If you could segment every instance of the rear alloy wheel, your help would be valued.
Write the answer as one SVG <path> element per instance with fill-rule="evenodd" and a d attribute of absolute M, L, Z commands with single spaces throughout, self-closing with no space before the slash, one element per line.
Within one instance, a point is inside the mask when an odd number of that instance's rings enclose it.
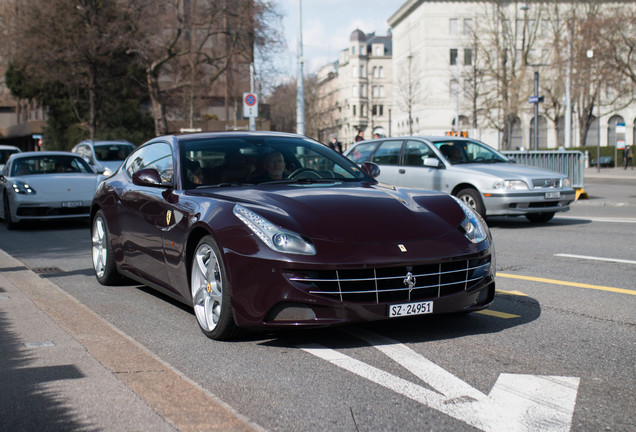
<path fill-rule="evenodd" d="M 229 292 L 229 284 L 224 265 L 222 254 L 213 237 L 208 235 L 200 240 L 195 250 L 191 264 L 191 289 L 194 311 L 199 325 L 204 334 L 211 339 L 219 340 L 230 339 L 238 334 L 238 328 L 234 322 Z"/>
<path fill-rule="evenodd" d="M 545 223 L 549 221 L 554 217 L 555 213 L 556 212 L 548 212 L 546 213 L 533 213 L 527 214 L 525 215 L 528 220 L 535 223 Z"/>
<path fill-rule="evenodd" d="M 91 227 L 92 258 L 93 266 L 97 280 L 103 285 L 115 285 L 122 281 L 123 277 L 117 271 L 112 251 L 112 246 L 110 242 L 110 238 L 105 221 L 104 213 L 100 210 L 96 214 Z"/>
<path fill-rule="evenodd" d="M 455 196 L 462 201 L 478 213 L 481 217 L 485 219 L 485 207 L 481 198 L 480 193 L 476 189 L 470 188 L 466 188 L 459 191 Z"/>

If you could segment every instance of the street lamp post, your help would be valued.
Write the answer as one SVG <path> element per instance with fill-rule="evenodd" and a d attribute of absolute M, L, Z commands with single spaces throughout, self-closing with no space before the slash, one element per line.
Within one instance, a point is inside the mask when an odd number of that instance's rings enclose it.
<path fill-rule="evenodd" d="M 597 172 L 600 172 L 600 85 L 598 89 L 597 109 L 598 114 L 597 119 L 598 130 L 597 139 Z M 589 49 L 586 54 L 589 59 L 592 60 L 594 55 L 593 49 Z M 590 72 L 590 85 L 592 85 L 592 81 L 591 79 L 592 75 Z"/>

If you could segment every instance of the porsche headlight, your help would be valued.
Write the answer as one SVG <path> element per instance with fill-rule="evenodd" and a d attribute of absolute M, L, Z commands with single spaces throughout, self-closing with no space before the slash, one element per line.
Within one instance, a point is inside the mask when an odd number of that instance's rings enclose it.
<path fill-rule="evenodd" d="M 15 181 L 12 183 L 12 187 L 15 193 L 20 194 L 35 194 L 36 192 L 31 186 L 24 182 L 20 181 Z"/>
<path fill-rule="evenodd" d="M 460 228 L 468 240 L 474 243 L 478 243 L 484 241 L 487 237 L 487 228 L 483 220 L 475 211 L 462 201 L 453 196 L 463 210 L 465 217 L 461 223 Z"/>
<path fill-rule="evenodd" d="M 316 251 L 313 245 L 305 240 L 300 235 L 284 229 L 273 224 L 263 217 L 248 209 L 236 203 L 232 212 L 248 227 L 269 247 L 273 250 L 279 252 L 306 255 L 315 255 Z"/>
<path fill-rule="evenodd" d="M 493 189 L 514 190 L 528 190 L 529 188 L 525 182 L 521 180 L 500 180 L 493 185 Z"/>

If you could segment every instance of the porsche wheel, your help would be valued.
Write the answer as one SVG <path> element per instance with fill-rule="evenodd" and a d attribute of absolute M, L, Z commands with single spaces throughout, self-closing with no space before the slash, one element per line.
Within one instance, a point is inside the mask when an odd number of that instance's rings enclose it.
<path fill-rule="evenodd" d="M 238 334 L 238 329 L 234 322 L 229 292 L 229 285 L 221 251 L 211 236 L 206 236 L 199 241 L 195 250 L 191 264 L 191 289 L 194 311 L 199 325 L 204 334 L 211 339 L 219 340 L 230 339 Z"/>
<path fill-rule="evenodd" d="M 14 222 L 11 216 L 11 212 L 9 202 L 9 200 L 5 192 L 5 196 L 3 201 L 4 221 L 7 228 L 7 229 L 12 230 L 16 228 L 17 228 L 17 222 Z"/>
<path fill-rule="evenodd" d="M 93 221 L 91 229 L 92 257 L 93 266 L 97 280 L 104 285 L 114 285 L 118 283 L 123 279 L 116 269 L 109 236 L 103 212 L 100 209 L 97 213 Z"/>

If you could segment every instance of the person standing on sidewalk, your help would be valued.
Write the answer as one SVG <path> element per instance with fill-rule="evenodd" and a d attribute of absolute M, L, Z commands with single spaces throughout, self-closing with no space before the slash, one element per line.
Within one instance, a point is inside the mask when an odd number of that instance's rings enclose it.
<path fill-rule="evenodd" d="M 626 146 L 624 150 L 624 161 L 625 165 L 624 168 L 626 170 L 628 165 L 630 165 L 632 170 L 633 170 L 633 153 L 632 146 Z"/>

